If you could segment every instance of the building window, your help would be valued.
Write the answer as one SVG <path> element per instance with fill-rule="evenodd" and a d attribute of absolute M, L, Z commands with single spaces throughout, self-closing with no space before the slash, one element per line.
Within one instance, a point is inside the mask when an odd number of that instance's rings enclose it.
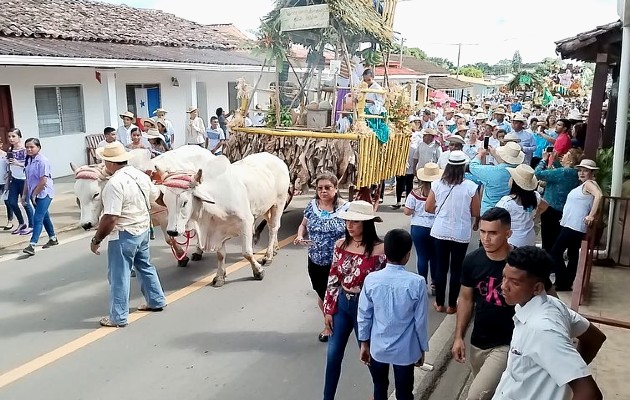
<path fill-rule="evenodd" d="M 161 92 L 159 84 L 131 84 L 126 86 L 127 111 L 133 112 L 136 117 L 143 118 L 150 118 L 155 116 L 155 112 L 161 105 Z"/>
<path fill-rule="evenodd" d="M 35 87 L 35 98 L 39 132 L 39 137 L 46 137 L 84 133 L 85 131 L 85 124 L 81 86 L 61 86 L 57 87 Z"/>
<path fill-rule="evenodd" d="M 226 114 L 231 111 L 236 109 L 239 108 L 238 100 L 237 95 L 237 91 L 236 87 L 238 83 L 239 82 L 233 81 L 235 82 L 228 82 L 228 104 L 229 110 L 230 111 L 226 110 Z"/>

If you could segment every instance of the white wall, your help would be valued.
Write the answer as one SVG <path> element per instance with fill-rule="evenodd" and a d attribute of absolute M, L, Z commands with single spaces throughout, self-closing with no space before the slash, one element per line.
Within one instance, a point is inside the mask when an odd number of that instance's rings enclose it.
<path fill-rule="evenodd" d="M 32 67 L 0 66 L 0 85 L 10 85 L 15 126 L 21 129 L 25 139 L 29 137 L 39 137 L 34 90 L 34 86 L 55 85 L 81 85 L 82 89 L 86 133 L 41 138 L 43 152 L 51 161 L 53 169 L 53 177 L 71 175 L 70 162 L 80 165 L 85 164 L 85 134 L 102 133 L 103 129 L 109 122 L 106 92 L 105 75 L 100 84 L 96 79 L 96 69 L 88 67 Z M 187 117 L 186 110 L 189 105 L 197 105 L 199 99 L 207 104 L 207 110 L 200 115 L 214 115 L 216 107 L 228 108 L 228 81 L 236 81 L 243 76 L 252 87 L 258 78 L 258 73 L 187 71 L 156 69 L 115 69 L 116 86 L 116 108 L 118 113 L 126 111 L 126 84 L 160 84 L 162 107 L 168 111 L 167 117 L 173 122 L 176 132 L 175 145 L 181 145 L 184 141 L 184 125 Z M 265 89 L 274 78 L 272 73 L 265 73 L 259 86 Z M 267 101 L 268 97 L 267 93 L 258 93 L 258 103 Z M 171 82 L 172 76 L 179 80 L 179 87 L 174 87 Z M 198 95 L 197 88 L 205 91 L 204 95 Z"/>

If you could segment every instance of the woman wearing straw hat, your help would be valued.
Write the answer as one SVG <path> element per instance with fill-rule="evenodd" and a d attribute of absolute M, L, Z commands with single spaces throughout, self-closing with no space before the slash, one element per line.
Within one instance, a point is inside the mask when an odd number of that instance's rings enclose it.
<path fill-rule="evenodd" d="M 375 222 L 382 222 L 381 218 L 375 215 L 374 208 L 370 203 L 361 200 L 350 202 L 347 210 L 338 213 L 338 217 L 345 220 L 345 237 L 337 241 L 334 248 L 333 259 L 328 281 L 324 304 L 325 321 L 327 329 L 332 333 L 328 341 L 324 393 L 323 400 L 330 400 L 334 399 L 341 372 L 341 367 L 346 346 L 350 335 L 353 329 L 357 335 L 357 315 L 359 295 L 366 276 L 371 272 L 384 268 L 386 261 L 382 239 L 378 237 L 375 226 Z"/>
<path fill-rule="evenodd" d="M 511 219 L 511 228 L 512 234 L 508 239 L 508 243 L 516 247 L 529 246 L 534 246 L 536 241 L 536 235 L 534 229 L 534 219 L 548 208 L 546 201 L 542 200 L 537 190 L 538 184 L 534 171 L 529 165 L 521 164 L 514 168 L 506 168 L 512 177 L 509 182 L 510 190 L 510 194 L 501 198 L 495 206 L 505 209 L 510 213 Z"/>
<path fill-rule="evenodd" d="M 157 197 L 153 190 L 150 179 L 145 173 L 127 164 L 133 156 L 133 152 L 127 152 L 121 143 L 115 142 L 96 150 L 98 157 L 104 161 L 106 168 L 112 175 L 102 191 L 103 213 L 96 232 L 91 241 L 90 249 L 94 254 L 99 255 L 100 243 L 109 236 L 107 252 L 108 270 L 108 278 L 110 286 L 110 306 L 109 316 L 100 319 L 100 325 L 110 327 L 123 327 L 128 324 L 130 281 L 132 266 L 136 271 L 146 303 L 138 307 L 139 312 L 161 311 L 167 305 L 156 269 L 150 262 L 149 235 L 150 217 L 150 199 Z"/>
<path fill-rule="evenodd" d="M 417 176 L 420 182 L 420 187 L 413 190 L 407 198 L 405 203 L 404 214 L 412 217 L 410 230 L 417 256 L 417 268 L 418 274 L 423 276 L 428 283 L 428 274 L 430 268 L 432 281 L 436 281 L 435 239 L 430 235 L 433 224 L 435 220 L 435 215 L 425 211 L 425 202 L 431 190 L 431 183 L 441 178 L 443 172 L 436 163 L 428 163 L 417 171 Z M 433 282 L 431 286 L 433 294 L 435 291 L 435 284 Z"/>
<path fill-rule="evenodd" d="M 425 204 L 425 211 L 436 214 L 435 221 L 431 230 L 431 236 L 436 239 L 437 269 L 435 311 L 452 314 L 456 312 L 456 303 L 460 288 L 461 268 L 470 241 L 472 229 L 472 219 L 479 217 L 480 202 L 476 183 L 464 178 L 466 165 L 468 158 L 463 151 L 452 151 L 441 179 L 432 182 L 430 191 Z M 446 285 L 449 269 L 450 271 L 448 307 L 445 310 Z"/>
<path fill-rule="evenodd" d="M 568 195 L 560 223 L 562 227 L 551 252 L 556 262 L 556 280 L 555 285 L 557 291 L 571 291 L 576 274 L 581 242 L 590 227 L 594 226 L 595 218 L 598 212 L 603 195 L 600 187 L 594 180 L 595 172 L 599 169 L 593 160 L 585 159 L 576 167 L 581 185 L 572 190 Z M 565 267 L 563 256 L 566 249 L 569 261 Z"/>
<path fill-rule="evenodd" d="M 146 133 L 143 134 L 143 137 L 148 140 L 150 145 L 149 149 L 151 153 L 152 158 L 156 156 L 160 155 L 169 150 L 165 142 L 164 136 L 161 134 L 157 128 L 149 128 Z"/>

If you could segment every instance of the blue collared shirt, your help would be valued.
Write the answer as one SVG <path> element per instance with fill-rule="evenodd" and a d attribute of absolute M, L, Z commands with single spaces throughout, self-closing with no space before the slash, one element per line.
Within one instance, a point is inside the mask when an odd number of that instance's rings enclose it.
<path fill-rule="evenodd" d="M 424 352 L 428 351 L 428 300 L 426 282 L 422 276 L 406 271 L 404 266 L 389 264 L 383 269 L 369 274 L 366 278 L 360 295 L 358 307 L 358 341 L 370 341 L 370 349 L 371 357 L 382 363 L 405 366 L 416 363 Z"/>
<path fill-rule="evenodd" d="M 524 129 L 520 131 L 512 131 L 512 134 L 516 135 L 520 140 L 520 144 L 524 153 L 525 153 L 525 158 L 524 162 L 527 166 L 530 164 L 533 154 L 536 149 L 536 142 L 534 137 L 531 131 Z"/>
<path fill-rule="evenodd" d="M 28 195 L 30 199 L 33 196 L 33 192 L 39 183 L 40 179 L 45 177 L 46 183 L 41 192 L 37 194 L 36 198 L 44 198 L 47 196 L 52 199 L 54 196 L 54 189 L 51 169 L 51 163 L 43 154 L 39 153 L 29 161 L 25 168 L 26 176 L 26 183 L 28 190 Z"/>
<path fill-rule="evenodd" d="M 511 124 L 504 120 L 501 122 L 500 123 L 496 120 L 492 121 L 497 124 L 497 128 L 500 129 L 504 130 L 506 133 L 506 134 L 512 132 Z"/>
<path fill-rule="evenodd" d="M 566 202 L 569 192 L 580 184 L 576 168 L 563 167 L 558 164 L 554 168 L 548 169 L 546 160 L 541 160 L 535 170 L 535 177 L 546 182 L 543 198 L 554 210 L 562 211 Z"/>
<path fill-rule="evenodd" d="M 470 173 L 476 177 L 484 186 L 481 204 L 481 216 L 487 210 L 495 206 L 502 197 L 508 195 L 510 191 L 510 187 L 508 183 L 511 176 L 506 169 L 514 166 L 503 163 L 496 165 L 482 165 L 480 159 L 474 158 L 469 165 Z"/>

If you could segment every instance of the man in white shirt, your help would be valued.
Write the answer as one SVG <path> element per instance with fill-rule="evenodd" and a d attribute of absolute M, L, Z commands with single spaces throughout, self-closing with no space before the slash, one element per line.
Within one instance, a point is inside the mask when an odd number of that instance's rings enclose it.
<path fill-rule="evenodd" d="M 422 129 L 422 141 L 418 143 L 417 149 L 415 153 L 411 164 L 413 167 L 412 171 L 417 171 L 417 169 L 422 168 L 425 164 L 430 162 L 437 163 L 438 160 L 441 154 L 441 146 L 435 141 L 435 137 L 439 134 L 433 129 Z"/>
<path fill-rule="evenodd" d="M 260 106 L 261 105 L 256 105 L 253 113 L 251 119 L 253 128 L 254 127 L 264 127 L 265 125 L 265 115 Z"/>
<path fill-rule="evenodd" d="M 97 148 L 105 147 L 107 144 L 115 142 L 117 139 L 117 134 L 116 129 L 115 129 L 111 127 L 106 127 L 103 132 L 105 137 L 97 146 Z"/>
<path fill-rule="evenodd" d="M 134 114 L 129 111 L 124 112 L 126 113 L 119 114 L 124 124 L 118 128 L 117 135 L 117 139 L 122 143 L 124 147 L 128 147 L 131 142 L 131 131 L 133 128 L 137 128 L 137 126 L 133 124 L 135 118 Z"/>
<path fill-rule="evenodd" d="M 433 121 L 431 119 L 431 112 L 428 108 L 423 111 L 421 125 L 422 129 L 437 129 L 437 124 Z"/>
<path fill-rule="evenodd" d="M 190 116 L 186 122 L 185 135 L 186 144 L 191 145 L 198 145 L 203 147 L 206 141 L 206 129 L 203 121 L 198 115 L 198 108 L 195 106 L 190 106 L 186 112 Z"/>
<path fill-rule="evenodd" d="M 549 279 L 554 263 L 547 252 L 534 246 L 523 246 L 515 249 L 508 255 L 503 273 L 502 293 L 507 304 L 515 305 L 514 328 L 508 359 L 507 367 L 496 390 L 493 400 L 564 400 L 572 390 L 574 400 L 601 400 L 603 397 L 587 366 L 593 359 L 606 339 L 605 335 L 581 316 L 569 309 L 558 299 L 547 295 L 545 287 L 549 285 Z M 573 337 L 580 339 L 576 350 L 573 344 Z"/>

